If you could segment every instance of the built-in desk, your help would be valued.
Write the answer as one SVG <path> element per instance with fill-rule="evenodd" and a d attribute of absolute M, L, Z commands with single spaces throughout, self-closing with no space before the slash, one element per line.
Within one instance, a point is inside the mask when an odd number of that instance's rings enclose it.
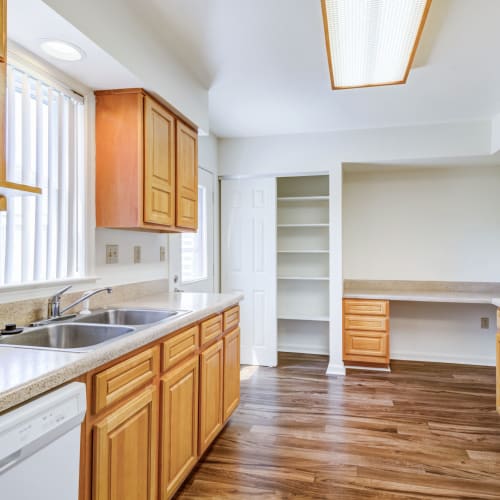
<path fill-rule="evenodd" d="M 360 280 L 344 280 L 344 298 L 352 298 L 397 301 L 440 302 L 449 303 L 492 304 L 500 308 L 500 283 L 451 282 L 407 281 L 382 281 Z"/>
<path fill-rule="evenodd" d="M 500 414 L 500 283 L 456 282 L 403 281 L 346 280 L 344 280 L 344 299 L 382 300 L 387 301 L 461 303 L 466 304 L 490 304 L 497 307 L 497 324 L 498 332 L 496 338 L 496 402 L 497 410 Z"/>

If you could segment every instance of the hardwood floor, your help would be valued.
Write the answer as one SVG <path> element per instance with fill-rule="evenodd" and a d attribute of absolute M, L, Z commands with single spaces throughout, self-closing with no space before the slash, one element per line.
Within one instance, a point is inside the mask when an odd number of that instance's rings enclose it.
<path fill-rule="evenodd" d="M 278 369 L 247 367 L 242 368 L 242 394 L 240 406 L 222 433 L 179 492 L 179 499 L 207 498 L 262 499 L 287 498 L 347 499 L 401 499 L 416 498 L 465 499 L 500 499 L 500 416 L 495 411 L 495 368 L 416 362 L 392 362 L 392 373 L 351 370 L 346 377 L 325 377 L 327 358 L 323 356 L 280 354 Z"/>

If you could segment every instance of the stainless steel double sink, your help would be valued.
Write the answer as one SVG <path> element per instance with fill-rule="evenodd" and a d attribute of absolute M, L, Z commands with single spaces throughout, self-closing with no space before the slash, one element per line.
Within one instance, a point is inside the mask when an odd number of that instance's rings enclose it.
<path fill-rule="evenodd" d="M 143 309 L 134 309 L 118 308 L 101 310 L 88 314 L 82 314 L 68 321 L 54 322 L 31 328 L 26 328 L 23 333 L 0 336 L 0 346 L 20 347 L 42 349 L 71 351 L 76 352 L 92 350 L 125 335 L 130 335 L 155 323 L 166 322 L 188 312 L 179 310 Z"/>

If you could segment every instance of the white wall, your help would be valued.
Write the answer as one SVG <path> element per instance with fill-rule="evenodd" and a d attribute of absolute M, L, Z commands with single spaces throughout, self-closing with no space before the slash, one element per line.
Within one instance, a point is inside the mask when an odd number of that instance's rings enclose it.
<path fill-rule="evenodd" d="M 496 315 L 496 308 L 491 305 L 402 302 L 392 301 L 390 305 L 390 325 L 391 359 L 461 363 L 495 366 Z M 490 329 L 480 329 L 480 317 L 489 317 Z"/>
<path fill-rule="evenodd" d="M 344 173 L 343 206 L 343 266 L 345 279 L 467 281 L 500 282 L 500 260 L 498 252 L 500 245 L 500 171 L 500 167 L 434 168 L 387 170 Z"/>
<path fill-rule="evenodd" d="M 500 281 L 500 260 L 498 256 L 500 239 L 500 167 L 457 167 L 451 168 L 396 169 L 361 172 L 344 172 L 343 207 L 343 261 L 344 279 L 459 281 Z M 495 364 L 495 307 L 486 305 L 422 303 L 391 301 L 391 358 L 491 365 Z M 480 317 L 489 317 L 491 327 L 485 331 L 480 328 Z"/>
<path fill-rule="evenodd" d="M 463 157 L 491 154 L 491 124 L 489 120 L 472 122 L 364 130 L 343 131 L 326 133 L 227 139 L 221 139 L 219 146 L 219 175 L 254 175 L 287 174 L 297 172 L 319 172 L 328 170 L 339 162 L 374 162 L 409 159 Z"/>
<path fill-rule="evenodd" d="M 97 228 L 95 234 L 95 275 L 100 278 L 99 283 L 117 284 L 168 278 L 168 235 L 164 234 L 111 229 Z M 119 244 L 119 262 L 115 264 L 105 264 L 105 248 L 106 244 Z M 141 263 L 133 264 L 133 249 L 136 245 L 141 246 Z M 160 262 L 160 246 L 164 246 L 166 250 L 165 262 Z"/>

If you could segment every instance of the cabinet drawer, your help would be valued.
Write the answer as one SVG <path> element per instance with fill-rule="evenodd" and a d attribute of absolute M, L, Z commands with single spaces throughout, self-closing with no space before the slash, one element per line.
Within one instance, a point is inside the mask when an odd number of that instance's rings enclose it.
<path fill-rule="evenodd" d="M 344 334 L 344 360 L 366 361 L 373 357 L 378 358 L 376 362 L 388 362 L 389 358 L 389 334 L 385 332 L 353 331 L 346 331 Z"/>
<path fill-rule="evenodd" d="M 346 315 L 344 318 L 344 330 L 357 330 L 376 331 L 383 332 L 387 331 L 388 327 L 388 319 L 384 317 L 379 317 Z"/>
<path fill-rule="evenodd" d="M 344 299 L 344 315 L 350 315 L 387 316 L 389 312 L 389 305 L 388 301 L 372 300 L 348 299 Z"/>
<path fill-rule="evenodd" d="M 201 323 L 201 345 L 203 346 L 218 338 L 222 333 L 222 315 L 218 315 L 206 320 Z"/>
<path fill-rule="evenodd" d="M 198 324 L 173 336 L 162 343 L 162 370 L 165 371 L 175 364 L 191 354 L 196 352 L 199 346 L 199 329 Z"/>
<path fill-rule="evenodd" d="M 159 368 L 159 353 L 157 348 L 151 348 L 119 363 L 95 375 L 94 376 L 94 400 L 93 405 L 95 414 L 109 405 L 123 398 L 154 378 L 158 374 Z"/>
<path fill-rule="evenodd" d="M 236 306 L 228 310 L 224 311 L 223 316 L 223 327 L 224 333 L 238 326 L 239 322 L 239 306 Z"/>

